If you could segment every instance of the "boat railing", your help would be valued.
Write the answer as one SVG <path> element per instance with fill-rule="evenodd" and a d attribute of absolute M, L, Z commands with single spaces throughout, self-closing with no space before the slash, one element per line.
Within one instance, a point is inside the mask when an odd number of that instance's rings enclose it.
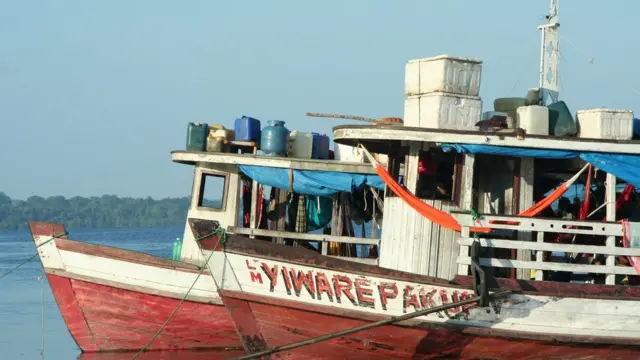
<path fill-rule="evenodd" d="M 281 231 L 262 229 L 238 227 L 229 226 L 227 231 L 230 233 L 245 235 L 253 237 L 260 236 L 315 242 L 322 244 L 320 252 L 324 255 L 350 261 L 372 265 L 378 265 L 378 258 L 366 258 L 328 255 L 328 244 L 332 242 L 337 243 L 360 245 L 374 245 L 380 247 L 380 238 L 362 238 L 356 237 L 338 236 L 323 234 L 299 233 L 295 232 Z"/>
<path fill-rule="evenodd" d="M 464 212 L 451 212 L 461 226 L 461 236 L 458 241 L 460 248 L 460 253 L 457 259 L 459 275 L 467 275 L 471 263 L 470 248 L 477 240 L 481 248 L 495 248 L 522 251 L 526 254 L 531 254 L 535 250 L 535 260 L 521 260 L 532 256 L 519 256 L 520 260 L 512 259 L 478 257 L 479 266 L 499 268 L 510 268 L 526 270 L 536 270 L 535 280 L 543 280 L 544 271 L 558 271 L 575 273 L 606 274 L 605 284 L 615 284 L 615 275 L 638 275 L 632 266 L 616 266 L 616 257 L 623 256 L 640 256 L 640 249 L 620 247 L 616 246 L 616 238 L 623 237 L 623 229 L 622 224 L 614 222 L 582 221 L 559 219 L 488 215 L 484 214 L 474 215 Z M 543 252 L 557 252 L 591 254 L 597 254 L 606 256 L 606 262 L 602 265 L 581 264 L 544 261 Z M 604 246 L 554 242 L 545 242 L 545 233 L 567 234 L 572 238 L 577 235 L 590 235 L 601 236 L 606 239 Z M 480 227 L 501 230 L 501 234 L 507 234 L 511 231 L 530 233 L 536 233 L 535 238 L 531 237 L 531 241 L 523 240 L 491 238 L 491 235 L 471 235 L 471 227 Z"/>

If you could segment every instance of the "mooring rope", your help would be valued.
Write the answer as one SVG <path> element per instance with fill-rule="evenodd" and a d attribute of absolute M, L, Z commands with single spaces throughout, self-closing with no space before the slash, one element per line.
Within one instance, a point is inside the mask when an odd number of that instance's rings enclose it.
<path fill-rule="evenodd" d="M 25 260 L 18 265 L 7 272 L 0 276 L 0 280 L 7 276 L 27 263 L 40 255 L 37 251 L 36 254 Z M 37 249 L 60 237 L 68 235 L 68 234 L 69 233 L 65 232 L 54 236 L 46 241 L 36 246 L 36 250 Z"/>
<path fill-rule="evenodd" d="M 189 294 L 194 287 L 200 277 L 208 266 L 209 261 L 215 251 L 221 240 L 223 241 L 226 240 L 227 236 L 226 230 L 221 227 L 211 233 L 195 239 L 196 242 L 198 242 L 213 235 L 220 234 L 220 235 L 211 252 L 196 277 L 196 278 L 183 297 L 171 314 L 154 335 L 139 351 L 132 359 L 133 360 L 137 359 L 146 349 L 160 334 L 177 312 L 181 306 L 187 298 Z"/>

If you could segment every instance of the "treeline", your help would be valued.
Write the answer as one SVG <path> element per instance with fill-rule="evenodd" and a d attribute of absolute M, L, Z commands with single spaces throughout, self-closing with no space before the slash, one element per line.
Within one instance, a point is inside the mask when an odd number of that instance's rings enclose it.
<path fill-rule="evenodd" d="M 63 223 L 69 228 L 98 228 L 111 227 L 118 228 L 181 225 L 185 222 L 190 199 L 186 197 L 155 200 L 149 197 L 145 198 L 123 198 L 113 195 L 104 195 L 100 197 L 76 197 L 66 198 L 62 196 L 54 196 L 46 198 L 33 195 L 26 200 L 14 200 L 0 191 L 0 230 L 14 230 L 27 228 L 27 222 L 31 220 Z"/>

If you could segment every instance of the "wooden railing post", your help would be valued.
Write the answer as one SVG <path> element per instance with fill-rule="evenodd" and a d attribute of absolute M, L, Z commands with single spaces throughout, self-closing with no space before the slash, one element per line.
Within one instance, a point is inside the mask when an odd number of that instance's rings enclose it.
<path fill-rule="evenodd" d="M 536 252 L 536 261 L 537 263 L 541 263 L 543 262 L 543 258 L 544 252 L 540 250 L 539 250 L 537 251 Z M 536 269 L 536 275 L 535 277 L 536 281 L 542 281 L 544 277 L 542 276 L 544 275 L 543 270 L 539 269 Z M 537 243 L 544 243 L 544 232 L 539 231 L 537 234 Z"/>
<path fill-rule="evenodd" d="M 469 274 L 469 266 L 465 264 L 458 264 L 458 275 L 462 275 L 465 276 Z M 470 255 L 469 251 L 470 247 L 465 245 L 461 245 L 460 248 L 460 252 L 459 256 L 467 257 L 470 256 Z M 467 226 L 462 226 L 461 231 L 461 239 L 465 239 L 470 237 L 470 228 Z"/>
<path fill-rule="evenodd" d="M 606 220 L 610 222 L 616 222 L 616 177 L 611 174 L 607 174 L 606 179 L 606 193 L 605 197 L 606 207 Z M 615 285 L 615 256 L 609 255 L 606 260 L 606 265 L 609 272 L 606 277 L 606 285 Z M 607 248 L 615 248 L 616 238 L 615 236 L 607 236 L 606 243 Z"/>

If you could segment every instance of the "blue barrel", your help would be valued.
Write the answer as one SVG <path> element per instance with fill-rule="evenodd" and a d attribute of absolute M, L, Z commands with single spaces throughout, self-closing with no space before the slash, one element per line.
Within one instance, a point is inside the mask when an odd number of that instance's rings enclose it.
<path fill-rule="evenodd" d="M 329 159 L 329 149 L 330 141 L 329 137 L 325 135 L 321 135 L 317 133 L 313 133 L 313 138 L 312 159 L 321 159 L 325 160 Z"/>
<path fill-rule="evenodd" d="M 236 119 L 234 124 L 235 140 L 242 142 L 255 142 L 259 144 L 261 137 L 261 125 L 260 120 L 251 117 L 243 116 L 240 118 Z"/>
<path fill-rule="evenodd" d="M 289 130 L 284 126 L 285 122 L 277 120 L 270 120 L 267 122 L 268 126 L 262 129 L 261 138 L 261 149 L 265 155 L 277 156 L 281 156 L 283 157 L 287 155 L 288 146 Z"/>
<path fill-rule="evenodd" d="M 186 146 L 186 151 L 205 151 L 206 147 L 206 140 L 208 133 L 208 125 L 199 123 L 189 123 L 188 126 Z"/>

